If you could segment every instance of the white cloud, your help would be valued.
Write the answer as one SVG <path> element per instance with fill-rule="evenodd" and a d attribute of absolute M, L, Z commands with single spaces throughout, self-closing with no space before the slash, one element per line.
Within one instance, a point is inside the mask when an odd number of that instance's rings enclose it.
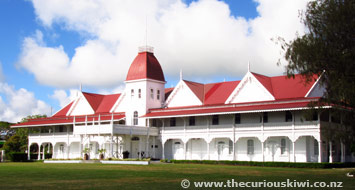
<path fill-rule="evenodd" d="M 58 101 L 61 108 L 62 108 L 68 104 L 76 98 L 79 92 L 77 89 L 71 89 L 69 90 L 69 94 L 64 90 L 60 89 L 62 90 L 55 90 L 52 95 L 50 95 L 51 98 L 56 100 Z"/>
<path fill-rule="evenodd" d="M 12 86 L 5 83 L 0 83 L 0 121 L 19 122 L 23 118 L 29 115 L 41 114 L 45 114 L 50 115 L 50 106 L 44 102 L 35 98 L 33 93 L 26 90 L 22 88 L 17 90 Z M 5 99 L 6 101 L 2 100 Z"/>
<path fill-rule="evenodd" d="M 146 16 L 148 20 L 148 44 L 155 46 L 155 53 L 163 68 L 165 75 L 176 76 L 181 68 L 184 72 L 184 76 L 188 77 L 210 78 L 214 76 L 233 76 L 240 77 L 244 75 L 247 69 L 247 64 L 250 60 L 252 70 L 263 74 L 272 75 L 282 74 L 284 67 L 278 67 L 276 63 L 280 57 L 280 48 L 270 39 L 280 36 L 288 40 L 292 40 L 296 32 L 302 34 L 305 30 L 298 17 L 299 9 L 304 9 L 307 1 L 281 0 L 257 0 L 258 4 L 257 10 L 259 14 L 257 18 L 247 20 L 241 17 L 236 18 L 231 15 L 228 5 L 221 1 L 213 0 L 201 0 L 188 5 L 179 0 L 166 1 L 162 0 L 119 1 L 115 0 L 107 1 L 86 1 L 82 0 L 72 1 L 58 1 L 32 0 L 38 18 L 45 26 L 50 27 L 54 23 L 60 24 L 69 30 L 78 32 L 85 37 L 89 34 L 90 38 L 82 45 L 76 48 L 74 56 L 70 59 L 62 47 L 47 47 L 38 33 L 35 37 L 27 37 L 23 43 L 23 50 L 20 58 L 19 65 L 35 75 L 36 79 L 43 84 L 63 88 L 76 86 L 81 83 L 87 86 L 104 87 L 116 86 L 125 79 L 129 66 L 137 53 L 137 46 L 145 44 Z"/>
<path fill-rule="evenodd" d="M 0 82 L 4 81 L 4 77 L 5 79 L 2 69 L 2 64 L 0 60 Z"/>

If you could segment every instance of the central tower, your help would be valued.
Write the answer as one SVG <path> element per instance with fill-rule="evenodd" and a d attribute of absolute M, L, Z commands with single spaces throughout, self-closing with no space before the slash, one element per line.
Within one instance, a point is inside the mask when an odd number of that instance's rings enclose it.
<path fill-rule="evenodd" d="M 134 125 L 147 126 L 145 119 L 139 117 L 145 115 L 149 109 L 154 108 L 161 108 L 165 100 L 165 85 L 166 81 L 160 64 L 154 55 L 153 47 L 145 46 L 143 47 L 139 47 L 139 51 L 136 57 L 129 68 L 125 83 L 126 83 L 125 93 L 129 103 L 128 108 L 126 112 L 126 123 L 129 125 Z"/>

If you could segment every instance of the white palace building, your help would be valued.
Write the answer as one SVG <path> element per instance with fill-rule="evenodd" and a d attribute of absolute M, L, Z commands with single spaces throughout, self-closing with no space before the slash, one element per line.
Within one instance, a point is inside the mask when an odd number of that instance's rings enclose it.
<path fill-rule="evenodd" d="M 32 129 L 29 135 L 29 151 L 33 145 L 41 148 L 37 159 L 44 159 L 44 148 L 49 149 L 53 158 L 61 158 L 66 159 L 83 158 L 83 150 L 89 147 L 89 158 L 99 158 L 99 149 L 106 149 L 105 158 L 123 158 L 123 152 L 129 152 L 129 158 L 181 159 L 196 160 L 230 160 L 253 161 L 310 162 L 350 162 L 355 160 L 354 156 L 350 152 L 349 143 L 337 133 L 347 133 L 339 120 L 332 117 L 332 106 L 325 106 L 311 118 L 304 118 L 304 112 L 310 102 L 319 100 L 323 95 L 325 89 L 318 82 L 317 78 L 306 85 L 301 75 L 289 79 L 285 76 L 270 77 L 248 71 L 240 81 L 233 81 L 204 84 L 181 79 L 174 88 L 165 88 L 166 81 L 160 64 L 153 53 L 152 48 L 146 47 L 140 50 L 130 67 L 125 82 L 125 90 L 119 94 L 103 95 L 84 92 L 80 92 L 76 99 L 50 117 L 30 120 L 13 126 L 15 128 L 23 127 Z"/>

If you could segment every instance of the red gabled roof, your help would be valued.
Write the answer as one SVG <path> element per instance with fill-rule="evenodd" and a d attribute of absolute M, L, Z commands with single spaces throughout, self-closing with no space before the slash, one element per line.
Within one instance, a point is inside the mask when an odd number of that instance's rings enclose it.
<path fill-rule="evenodd" d="M 66 106 L 60 110 L 55 114 L 51 117 L 57 117 L 66 116 L 67 113 L 73 104 L 75 102 L 73 101 Z"/>
<path fill-rule="evenodd" d="M 225 103 L 225 102 L 230 95 L 239 83 L 241 81 L 228 81 L 230 82 L 225 82 L 206 84 L 205 87 L 205 99 L 204 103 L 205 105 L 216 104 L 221 104 Z"/>
<path fill-rule="evenodd" d="M 165 82 L 165 80 L 163 72 L 160 64 L 156 58 L 153 53 L 147 52 L 140 52 L 136 57 L 132 63 L 129 69 L 126 79 L 126 81 L 132 80 L 145 79 L 152 79 Z"/>
<path fill-rule="evenodd" d="M 96 94 L 92 93 L 82 92 L 83 96 L 84 95 L 86 99 L 89 103 L 93 110 L 96 112 L 97 109 L 101 103 L 104 97 L 104 95 Z"/>
<path fill-rule="evenodd" d="M 121 94 L 116 94 L 106 95 L 96 94 L 92 93 L 82 92 L 84 96 L 91 106 L 95 113 L 108 113 Z"/>
<path fill-rule="evenodd" d="M 173 87 L 171 88 L 165 88 L 165 101 L 174 89 Z"/>
<path fill-rule="evenodd" d="M 270 92 L 273 96 L 273 88 L 271 80 L 271 77 L 269 77 L 259 74 L 251 72 L 251 74 L 253 74 L 258 81 L 269 91 L 269 94 Z"/>
<path fill-rule="evenodd" d="M 97 110 L 96 109 L 96 113 L 106 113 L 110 112 L 111 109 L 116 101 L 117 101 L 121 94 L 114 94 L 110 95 L 105 95 L 100 104 Z"/>
<path fill-rule="evenodd" d="M 151 109 L 151 113 L 148 113 L 141 117 L 157 117 L 180 116 L 192 115 L 207 114 L 217 114 L 233 112 L 239 112 L 258 111 L 284 109 L 299 108 L 299 109 L 308 107 L 308 105 L 311 101 L 315 101 L 317 99 L 310 99 L 304 98 L 297 101 L 292 102 L 288 101 L 275 101 L 255 102 L 251 104 L 249 103 L 230 104 L 229 106 L 224 105 L 214 106 L 199 106 L 184 108 L 173 108 Z"/>
<path fill-rule="evenodd" d="M 294 78 L 287 78 L 287 76 L 284 76 L 270 77 L 272 83 L 273 89 L 273 94 L 276 100 L 277 99 L 281 99 L 294 98 L 305 97 L 307 93 L 311 88 L 315 82 L 318 77 L 315 74 L 313 82 L 305 83 L 305 79 L 302 75 L 298 74 L 294 76 L 296 77 Z"/>
<path fill-rule="evenodd" d="M 191 90 L 202 103 L 204 102 L 204 84 L 199 83 L 185 80 L 184 81 Z"/>

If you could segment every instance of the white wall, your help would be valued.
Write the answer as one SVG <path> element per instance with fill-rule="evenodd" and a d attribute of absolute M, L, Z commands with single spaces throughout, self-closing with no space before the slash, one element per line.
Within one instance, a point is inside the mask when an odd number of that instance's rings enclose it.
<path fill-rule="evenodd" d="M 252 102 L 274 100 L 274 97 L 268 91 L 251 73 L 247 73 L 228 99 L 227 98 L 227 103 L 233 103 Z"/>
<path fill-rule="evenodd" d="M 187 106 L 198 105 L 202 105 L 202 103 L 199 99 L 191 90 L 185 83 L 184 81 L 180 80 L 180 81 L 168 98 L 167 101 L 167 107 L 176 107 Z"/>
<path fill-rule="evenodd" d="M 149 80 L 143 80 L 131 81 L 127 81 L 123 99 L 117 101 L 121 101 L 117 107 L 115 108 L 114 112 L 126 112 L 126 125 L 133 125 L 133 115 L 136 110 L 139 117 L 145 115 L 149 109 L 154 108 L 161 108 L 164 101 L 165 101 L 164 84 L 165 83 Z M 138 125 L 142 126 L 146 126 L 146 118 L 138 118 Z M 159 101 L 157 98 L 157 90 L 161 91 L 160 94 Z M 150 89 L 154 89 L 153 90 L 154 95 L 152 99 Z M 138 93 L 141 88 L 141 98 L 139 98 Z M 134 90 L 134 94 L 135 95 L 131 96 L 131 92 L 132 88 Z"/>
<path fill-rule="evenodd" d="M 75 103 L 77 104 L 74 104 L 75 107 L 73 109 L 70 114 L 71 116 L 78 115 L 87 115 L 94 114 L 94 112 L 87 100 L 82 96 L 77 100 L 79 101 Z"/>
<path fill-rule="evenodd" d="M 241 138 L 237 141 L 236 146 L 236 156 L 237 160 L 244 161 L 262 161 L 261 144 L 261 143 L 258 139 L 254 137 L 249 137 L 251 138 Z M 252 155 L 248 155 L 247 152 L 247 140 L 248 140 L 250 139 L 254 140 L 254 154 Z"/>

